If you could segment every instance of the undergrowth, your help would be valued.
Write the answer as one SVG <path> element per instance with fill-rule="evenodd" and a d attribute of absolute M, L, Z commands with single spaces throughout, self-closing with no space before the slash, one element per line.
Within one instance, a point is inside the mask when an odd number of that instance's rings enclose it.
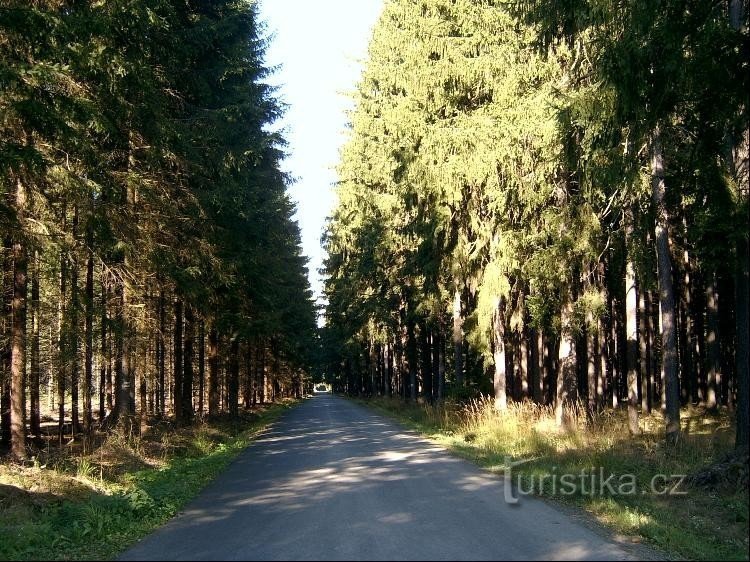
<path fill-rule="evenodd" d="M 262 430 L 294 403 L 288 402 L 267 407 L 256 413 L 248 413 L 235 420 L 225 418 L 182 428 L 163 422 L 152 425 L 141 437 L 109 435 L 96 449 L 86 454 L 58 452 L 37 457 L 29 466 L 0 464 L 0 559 L 37 559 L 60 560 L 85 559 L 110 559 L 172 517 L 207 484 L 217 476 L 251 441 Z"/>

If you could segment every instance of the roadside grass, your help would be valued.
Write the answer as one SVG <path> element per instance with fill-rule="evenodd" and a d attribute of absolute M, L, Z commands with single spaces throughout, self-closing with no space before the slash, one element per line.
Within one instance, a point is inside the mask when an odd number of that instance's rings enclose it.
<path fill-rule="evenodd" d="M 289 401 L 266 407 L 256 412 L 241 414 L 239 419 L 222 418 L 208 422 L 196 422 L 192 427 L 176 428 L 164 421 L 151 426 L 139 437 L 125 438 L 110 434 L 93 452 L 83 455 L 76 451 L 42 454 L 29 466 L 0 464 L 0 559 L 74 560 L 112 559 L 136 541 L 167 521 L 212 480 L 265 428 L 297 402 Z"/>
<path fill-rule="evenodd" d="M 734 432 L 730 417 L 726 412 L 711 413 L 699 407 L 682 411 L 683 438 L 676 448 L 667 448 L 664 440 L 663 419 L 659 412 L 641 416 L 641 436 L 628 436 L 626 414 L 623 410 L 605 412 L 591 419 L 581 410 L 573 414 L 565 430 L 556 428 L 553 409 L 528 402 L 511 404 L 505 413 L 496 411 L 491 400 L 477 400 L 463 406 L 453 403 L 436 406 L 407 404 L 397 399 L 375 398 L 362 402 L 392 417 L 464 458 L 498 474 L 505 474 L 506 463 L 534 459 L 511 468 L 512 482 L 525 492 L 584 509 L 610 529 L 634 542 L 648 543 L 671 555 L 698 560 L 748 560 L 748 508 L 747 465 L 730 465 L 729 473 L 740 477 L 721 479 L 709 485 L 697 483 L 697 477 L 708 467 L 725 461 L 732 452 Z M 614 494 L 600 484 L 613 474 Z M 560 477 L 565 474 L 575 475 L 571 485 L 562 486 Z M 676 486 L 676 494 L 658 493 Z"/>

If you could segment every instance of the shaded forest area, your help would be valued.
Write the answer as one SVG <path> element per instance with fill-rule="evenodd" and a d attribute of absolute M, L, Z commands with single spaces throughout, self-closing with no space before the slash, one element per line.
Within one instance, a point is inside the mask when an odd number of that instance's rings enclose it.
<path fill-rule="evenodd" d="M 338 204 L 326 230 L 326 326 L 322 332 L 325 368 L 337 390 L 360 396 L 382 395 L 429 403 L 492 394 L 497 410 L 507 410 L 509 400 L 552 405 L 558 427 L 582 411 L 588 415 L 627 408 L 627 435 L 642 432 L 642 416 L 663 410 L 666 443 L 681 441 L 680 409 L 691 405 L 730 410 L 736 417 L 736 448 L 748 448 L 748 145 L 749 39 L 746 1 L 638 0 L 614 3 L 587 0 L 513 3 L 467 0 L 388 0 L 372 35 L 364 73 L 356 91 L 349 138 L 339 164 Z"/>
<path fill-rule="evenodd" d="M 283 110 L 265 79 L 270 71 L 264 64 L 265 41 L 254 4 L 227 0 L 198 1 L 150 0 L 99 2 L 43 0 L 33 2 L 2 0 L 0 7 L 0 238 L 2 242 L 2 308 L 0 312 L 0 436 L 15 461 L 33 456 L 36 447 L 105 429 L 136 434 L 146 418 L 173 416 L 177 424 L 187 424 L 197 415 L 238 414 L 238 409 L 284 396 L 301 395 L 315 336 L 315 311 L 293 206 L 285 190 L 290 181 L 279 169 L 285 141 L 271 126 Z"/>

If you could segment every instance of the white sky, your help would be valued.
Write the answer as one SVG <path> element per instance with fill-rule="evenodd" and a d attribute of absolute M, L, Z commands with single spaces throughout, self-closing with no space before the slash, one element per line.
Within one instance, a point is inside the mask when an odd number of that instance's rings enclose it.
<path fill-rule="evenodd" d="M 345 111 L 352 105 L 344 94 L 353 91 L 361 72 L 361 62 L 365 58 L 372 28 L 381 10 L 383 0 L 259 0 L 260 15 L 273 39 L 267 51 L 266 63 L 270 66 L 281 65 L 269 82 L 280 87 L 278 96 L 288 107 L 282 126 L 289 144 L 289 156 L 284 162 L 284 168 L 297 180 L 289 193 L 297 205 L 297 220 L 301 228 L 304 253 L 309 257 L 310 281 L 317 298 L 322 294 L 322 284 L 318 269 L 322 267 L 323 253 L 320 242 L 326 218 L 331 212 L 334 201 L 333 184 L 336 180 L 334 168 L 337 162 L 347 121 Z"/>

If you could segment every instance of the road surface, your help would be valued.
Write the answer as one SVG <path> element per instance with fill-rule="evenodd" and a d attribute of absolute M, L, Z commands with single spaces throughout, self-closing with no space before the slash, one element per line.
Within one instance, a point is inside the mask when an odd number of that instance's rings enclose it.
<path fill-rule="evenodd" d="M 502 479 L 450 454 L 391 421 L 343 398 L 320 394 L 287 413 L 243 453 L 178 516 L 125 553 L 120 560 L 344 560 L 585 559 L 598 560 L 635 558 L 627 548 L 541 500 L 525 497 L 515 506 L 505 503 Z"/>

